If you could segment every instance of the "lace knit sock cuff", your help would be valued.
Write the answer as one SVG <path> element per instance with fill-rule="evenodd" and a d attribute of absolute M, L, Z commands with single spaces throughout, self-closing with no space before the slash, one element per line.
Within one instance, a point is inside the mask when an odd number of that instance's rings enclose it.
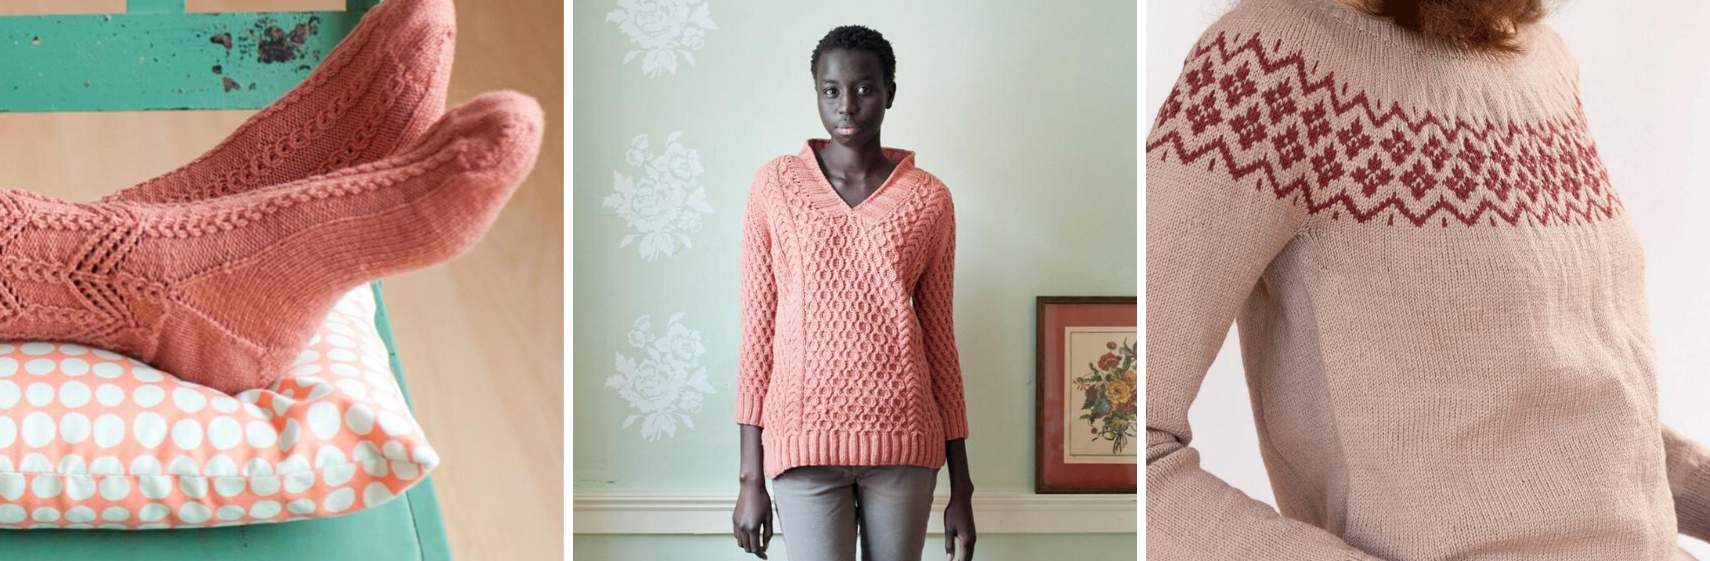
<path fill-rule="evenodd" d="M 390 158 L 326 175 L 206 201 L 172 205 L 119 202 L 75 204 L 25 192 L 0 191 L 0 323 L 0 338 L 32 337 L 76 342 L 127 354 L 186 380 L 230 393 L 266 386 L 283 373 L 342 293 L 372 279 L 449 260 L 478 242 L 535 162 L 542 134 L 542 110 L 532 98 L 512 92 L 493 92 L 478 97 L 448 112 L 419 142 Z"/>
<path fill-rule="evenodd" d="M 423 134 L 444 111 L 454 44 L 455 16 L 451 0 L 386 0 L 365 14 L 352 31 L 302 83 L 250 118 L 213 149 L 193 161 L 169 173 L 105 197 L 102 201 L 182 202 L 222 196 L 262 186 L 285 183 L 386 157 Z"/>

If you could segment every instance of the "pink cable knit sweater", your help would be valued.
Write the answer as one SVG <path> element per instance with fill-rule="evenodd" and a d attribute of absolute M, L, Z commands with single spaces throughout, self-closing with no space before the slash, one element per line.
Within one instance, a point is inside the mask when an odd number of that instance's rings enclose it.
<path fill-rule="evenodd" d="M 735 412 L 736 422 L 763 427 L 764 475 L 770 479 L 792 467 L 807 465 L 918 465 L 936 468 L 945 464 L 945 440 L 965 438 L 968 432 L 952 315 L 955 222 L 950 190 L 937 178 L 915 166 L 912 151 L 885 148 L 886 155 L 899 163 L 890 178 L 864 201 L 851 208 L 826 180 L 813 154 L 829 140 L 813 139 L 797 154 L 777 157 L 756 172 L 747 203 L 740 262 L 742 337 Z"/>

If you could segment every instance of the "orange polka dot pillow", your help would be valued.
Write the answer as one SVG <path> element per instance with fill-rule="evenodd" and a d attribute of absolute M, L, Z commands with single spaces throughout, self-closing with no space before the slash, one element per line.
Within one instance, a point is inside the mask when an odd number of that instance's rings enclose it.
<path fill-rule="evenodd" d="M 344 295 L 289 372 L 268 387 L 230 396 L 105 350 L 47 342 L 0 342 L 0 528 L 66 528 L 136 530 L 255 524 L 344 515 L 383 504 L 423 479 L 439 462 L 405 403 L 375 323 L 376 304 L 371 287 L 363 286 Z"/>

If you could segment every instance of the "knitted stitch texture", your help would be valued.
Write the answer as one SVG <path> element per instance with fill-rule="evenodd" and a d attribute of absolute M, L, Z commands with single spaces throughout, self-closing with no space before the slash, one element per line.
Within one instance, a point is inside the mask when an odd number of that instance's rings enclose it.
<path fill-rule="evenodd" d="M 455 42 L 455 14 L 451 0 L 386 0 L 365 13 L 354 28 L 300 84 L 249 118 L 218 145 L 196 159 L 168 173 L 104 197 L 102 201 L 179 202 L 209 198 L 289 182 L 386 157 L 420 137 L 444 111 Z"/>
<path fill-rule="evenodd" d="M 1658 421 L 1656 365 L 1645 300 L 1643 249 L 1593 144 L 1578 96 L 1578 67 L 1561 38 L 1546 24 L 1528 25 L 1520 34 L 1525 53 L 1512 59 L 1430 42 L 1384 20 L 1317 0 L 1244 0 L 1201 35 L 1146 140 L 1147 558 L 1165 560 L 1692 560 L 1676 543 L 1677 533 L 1710 538 L 1710 449 Z M 1258 439 L 1278 508 L 1255 500 L 1200 467 L 1187 414 L 1233 319 L 1236 323 Z"/>
<path fill-rule="evenodd" d="M 890 178 L 866 199 L 852 208 L 838 195 L 819 167 L 814 154 L 830 140 L 810 139 L 798 154 L 777 157 L 756 172 L 746 206 L 740 261 L 741 326 L 735 417 L 738 423 L 763 427 L 764 475 L 770 479 L 792 467 L 807 465 L 945 465 L 945 441 L 968 436 L 962 381 L 953 328 L 955 221 L 951 191 L 933 175 L 914 166 L 914 152 L 885 147 L 886 156 L 898 163 Z"/>
<path fill-rule="evenodd" d="M 376 278 L 442 262 L 466 251 L 481 237 L 534 163 L 541 137 L 542 111 L 533 99 L 511 91 L 480 95 L 449 112 L 417 142 L 392 157 L 287 184 L 201 201 L 163 205 L 122 201 L 76 204 L 22 191 L 0 190 L 0 338 L 68 341 L 107 349 L 136 358 L 188 381 L 231 393 L 265 386 L 284 373 L 343 292 Z"/>

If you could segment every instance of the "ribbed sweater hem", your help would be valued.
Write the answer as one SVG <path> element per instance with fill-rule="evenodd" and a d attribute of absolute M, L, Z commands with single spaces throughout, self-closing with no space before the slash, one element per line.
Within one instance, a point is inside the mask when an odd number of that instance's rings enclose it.
<path fill-rule="evenodd" d="M 762 436 L 765 476 L 770 479 L 793 467 L 816 465 L 916 465 L 933 468 L 942 467 L 945 463 L 945 439 L 940 434 L 922 434 L 811 432 L 783 434 L 768 430 Z"/>

